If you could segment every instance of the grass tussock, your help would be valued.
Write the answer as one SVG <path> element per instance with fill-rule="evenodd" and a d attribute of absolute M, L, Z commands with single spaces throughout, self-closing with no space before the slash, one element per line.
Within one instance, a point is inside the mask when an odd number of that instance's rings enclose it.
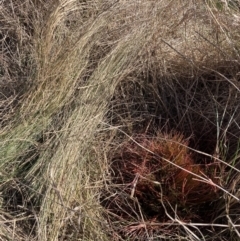
<path fill-rule="evenodd" d="M 240 94 L 239 80 L 240 76 L 240 5 L 238 0 L 219 1 L 215 0 L 173 1 L 124 1 L 92 0 L 88 1 L 64 0 L 56 1 L 12 0 L 2 2 L 0 8 L 0 201 L 0 240 L 206 240 L 240 240 L 239 217 L 239 158 L 240 116 L 239 112 Z"/>

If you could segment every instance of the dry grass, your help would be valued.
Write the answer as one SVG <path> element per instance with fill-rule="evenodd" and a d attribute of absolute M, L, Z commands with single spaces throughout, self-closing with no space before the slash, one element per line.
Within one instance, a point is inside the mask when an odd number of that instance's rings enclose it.
<path fill-rule="evenodd" d="M 240 116 L 239 112 L 240 90 L 239 80 L 240 76 L 240 16 L 238 0 L 151 1 L 99 0 L 82 1 L 72 0 L 47 1 L 43 0 L 2 1 L 0 8 L 0 184 L 0 240 L 206 240 L 240 240 L 239 217 L 239 156 Z M 127 184 L 138 183 L 136 177 L 138 173 L 145 177 L 146 173 L 142 168 L 142 155 L 154 157 L 156 161 L 147 168 L 147 176 L 152 178 L 153 169 L 161 168 L 161 174 L 166 167 L 175 174 L 167 181 L 155 189 L 152 181 L 160 183 L 160 179 L 144 182 L 133 192 L 129 191 Z M 149 190 L 159 199 L 153 215 L 149 213 L 149 206 L 143 203 L 153 200 L 142 194 Z M 184 151 L 183 157 L 177 159 L 179 152 L 160 149 L 165 141 L 175 143 L 175 148 Z M 117 173 L 114 163 L 120 152 L 122 159 Z M 195 199 L 202 208 L 196 212 L 192 203 Z M 218 194 L 213 199 L 205 196 L 213 190 Z M 174 131 L 181 134 L 181 138 L 170 134 Z M 204 208 L 211 211 L 211 215 L 201 212 Z M 134 153 L 124 151 L 130 145 Z M 163 172 L 163 179 L 168 180 L 167 172 Z M 184 181 L 186 186 L 189 191 L 182 191 Z M 146 144 L 144 140 L 154 140 Z M 190 207 L 183 207 L 187 203 Z M 168 191 L 167 184 L 171 186 Z"/>

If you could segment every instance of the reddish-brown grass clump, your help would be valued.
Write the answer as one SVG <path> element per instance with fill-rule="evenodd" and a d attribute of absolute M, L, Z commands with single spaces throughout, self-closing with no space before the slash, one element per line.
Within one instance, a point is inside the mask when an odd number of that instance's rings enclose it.
<path fill-rule="evenodd" d="M 120 184 L 125 195 L 129 197 L 129 202 L 121 205 L 121 199 L 122 193 L 117 197 L 115 196 L 108 208 L 122 219 L 131 219 L 134 208 L 134 202 L 138 202 L 138 211 L 141 207 L 141 212 L 146 222 L 150 222 L 154 220 L 158 222 L 168 222 L 169 218 L 168 214 L 179 217 L 181 220 L 190 221 L 203 221 L 204 214 L 200 212 L 207 212 L 200 209 L 207 203 L 211 203 L 219 197 L 219 193 L 216 186 L 218 182 L 215 176 L 218 169 L 217 164 L 205 162 L 198 163 L 194 160 L 196 156 L 189 150 L 188 141 L 182 134 L 175 132 L 168 134 L 164 134 L 160 132 L 155 136 L 151 136 L 144 134 L 139 134 L 134 136 L 121 147 L 117 157 L 113 158 L 112 166 L 114 177 L 113 179 L 115 184 Z"/>

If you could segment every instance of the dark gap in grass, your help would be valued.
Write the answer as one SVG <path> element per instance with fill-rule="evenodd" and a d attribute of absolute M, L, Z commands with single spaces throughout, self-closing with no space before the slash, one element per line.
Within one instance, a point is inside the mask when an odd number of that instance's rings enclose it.
<path fill-rule="evenodd" d="M 23 218 L 21 221 L 16 221 L 16 226 L 22 230 L 30 237 L 34 237 L 36 234 L 37 223 L 36 219 L 40 208 L 39 196 L 37 199 L 35 194 L 35 201 L 33 200 L 32 195 L 27 186 L 29 186 L 23 179 L 21 180 L 13 179 L 7 183 L 2 185 L 7 187 L 3 188 L 2 186 L 3 202 L 2 207 L 6 213 L 10 216 L 6 217 L 14 222 L 15 218 L 17 220 Z"/>

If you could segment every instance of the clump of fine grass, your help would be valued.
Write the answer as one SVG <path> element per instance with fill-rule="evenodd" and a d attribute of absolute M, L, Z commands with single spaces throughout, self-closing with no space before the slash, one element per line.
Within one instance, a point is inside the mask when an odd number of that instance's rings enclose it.
<path fill-rule="evenodd" d="M 219 6 L 218 1 L 143 1 L 69 1 L 65 0 L 53 1 L 12 0 L 1 3 L 1 18 L 0 37 L 1 41 L 0 74 L 1 81 L 0 112 L 0 162 L 1 220 L 5 220 L 0 230 L 1 240 L 106 240 L 121 239 L 117 227 L 127 227 L 125 234 L 130 239 L 138 238 L 143 229 L 148 231 L 148 239 L 154 238 L 168 239 L 180 237 L 189 240 L 204 240 L 235 239 L 239 237 L 238 216 L 239 195 L 235 190 L 238 184 L 239 116 L 238 112 L 239 94 L 239 10 L 235 1 L 224 1 Z M 146 223 L 140 208 L 136 209 L 136 203 L 131 201 L 134 223 L 130 224 L 123 219 L 124 226 L 110 220 L 109 212 L 101 203 L 101 197 L 109 198 L 102 193 L 115 191 L 111 182 L 112 176 L 108 174 L 112 158 L 127 136 L 135 137 L 137 130 L 145 130 L 147 125 L 149 130 L 147 139 L 151 142 L 156 130 L 165 130 L 167 134 L 174 130 L 186 137 L 193 136 L 189 141 L 186 153 L 191 152 L 185 170 L 208 176 L 219 186 L 217 194 L 222 193 L 222 197 L 217 201 L 212 222 L 183 223 L 184 219 L 193 216 L 173 209 L 176 202 L 172 194 L 165 199 L 173 201 L 168 205 L 163 201 L 179 232 L 172 235 L 164 228 L 155 236 L 161 222 L 154 225 Z M 193 179 L 191 175 L 171 166 L 182 188 L 182 179 Z M 126 198 L 117 203 L 120 211 L 129 205 Z M 180 204 L 184 205 L 186 193 L 177 188 L 177 193 L 182 195 Z M 222 163 L 217 170 L 214 165 L 207 170 L 205 168 L 208 163 Z M 196 181 L 187 188 L 197 185 L 203 191 L 202 185 L 209 185 Z M 210 232 L 202 232 L 203 225 L 208 225 Z M 192 154 L 198 170 L 193 169 Z M 173 188 L 179 183 L 170 182 Z M 136 146 L 138 153 L 143 151 Z M 134 230 L 141 230 L 140 234 Z M 215 170 L 217 175 L 211 173 Z"/>

